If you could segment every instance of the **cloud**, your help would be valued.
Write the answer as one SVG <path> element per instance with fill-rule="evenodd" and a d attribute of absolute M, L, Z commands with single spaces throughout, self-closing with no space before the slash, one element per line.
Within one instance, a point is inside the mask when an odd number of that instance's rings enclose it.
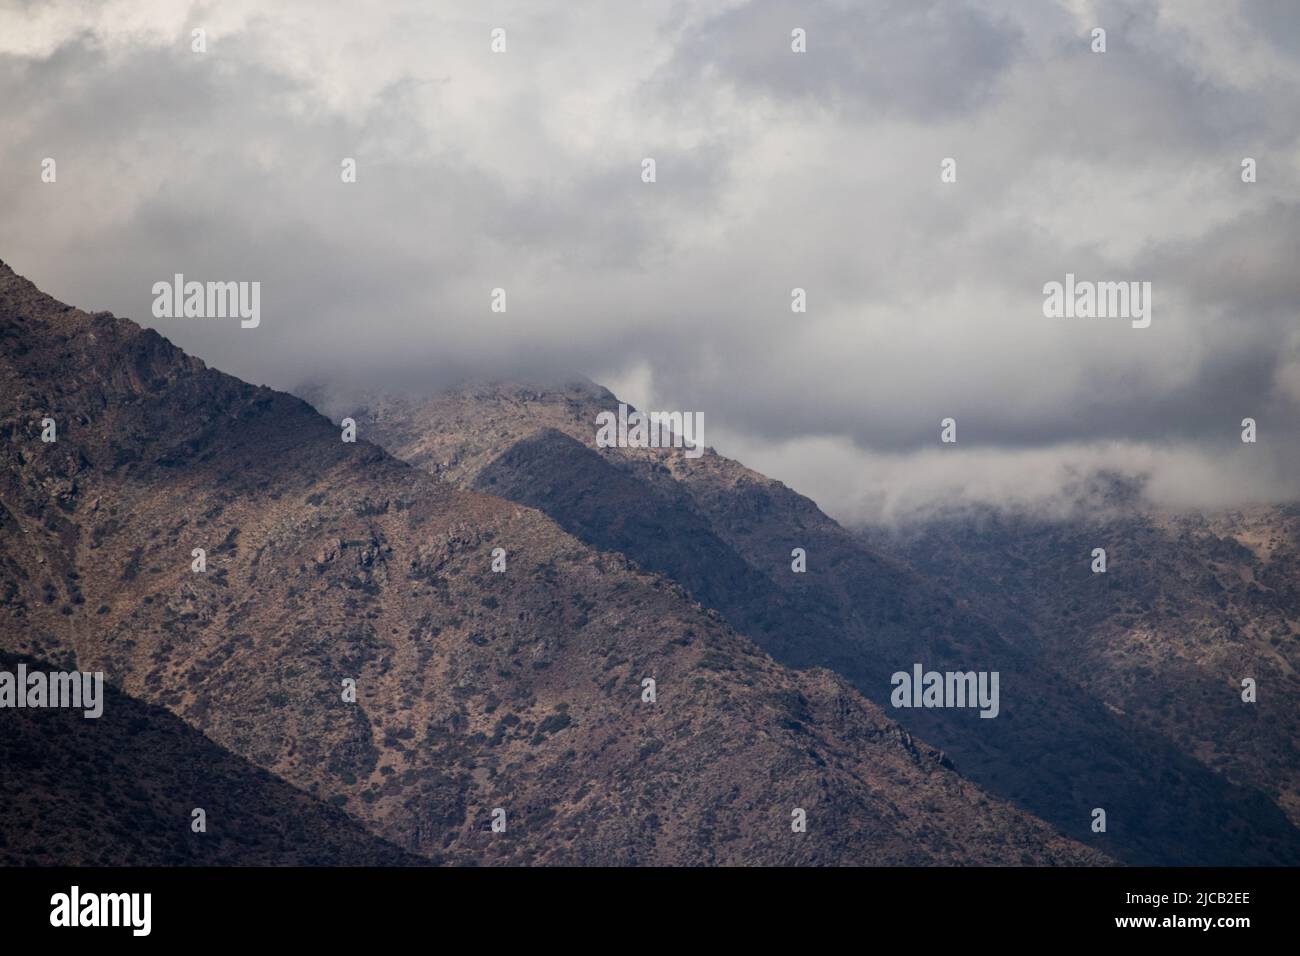
<path fill-rule="evenodd" d="M 1300 293 L 1300 127 L 1292 119 L 1300 87 L 1299 10 L 1259 3 L 786 3 L 488 4 L 454 8 L 415 2 L 326 10 L 313 3 L 24 4 L 0 12 L 2 258 L 62 300 L 136 318 L 222 370 L 282 388 L 345 378 L 369 386 L 431 387 L 462 377 L 569 378 L 627 384 L 632 402 L 706 412 L 717 447 L 794 485 L 840 516 L 915 510 L 955 492 L 993 502 L 1023 495 L 1028 468 L 1050 485 L 1072 469 L 1111 467 L 1145 473 L 1149 497 L 1204 506 L 1300 494 L 1300 341 L 1296 333 Z M 151 285 L 174 275 L 262 282 L 262 326 L 153 319 Z M 1069 272 L 1087 279 L 1152 282 L 1155 308 L 1149 330 L 1118 320 L 1044 319 L 1041 287 Z M 1260 420 L 1260 443 L 1222 475 L 1244 416 Z M 962 457 L 936 447 L 940 418 L 959 419 Z M 489 52 L 491 28 L 507 29 L 508 53 Z M 1089 52 L 1092 27 L 1107 28 L 1108 52 Z M 57 158 L 58 183 L 40 182 L 40 160 Z M 790 29 L 807 29 L 808 53 L 790 52 Z M 790 312 L 791 288 L 807 289 L 808 313 Z M 340 182 L 342 158 L 357 158 L 358 183 Z M 1240 181 L 1244 156 L 1258 160 L 1258 183 Z M 943 158 L 957 160 L 957 183 L 938 181 Z M 508 290 L 508 313 L 488 309 L 495 287 Z M 641 182 L 642 158 L 656 159 L 658 182 Z M 208 30 L 208 52 L 190 51 L 194 28 Z M 836 476 L 871 468 L 871 481 Z"/>
<path fill-rule="evenodd" d="M 848 0 L 810 4 L 786 0 L 759 0 L 730 8 L 682 36 L 669 69 L 677 89 L 684 93 L 707 77 L 714 76 L 752 93 L 804 108 L 812 106 L 866 118 L 873 112 L 924 120 L 967 111 L 985 99 L 1009 65 L 1020 41 L 1018 28 L 968 3 L 931 0 L 884 0 L 868 4 Z M 802 29 L 810 56 L 792 56 L 792 30 Z"/>
<path fill-rule="evenodd" d="M 1085 509 L 1150 505 L 1172 510 L 1214 510 L 1275 501 L 1277 488 L 1289 478 L 1285 470 L 1294 466 L 1267 446 L 1241 444 L 1216 451 L 1187 444 L 1146 444 L 1131 442 L 1074 443 L 1013 450 L 948 448 L 893 454 L 860 450 L 831 439 L 807 438 L 780 444 L 748 444 L 745 439 L 723 436 L 738 447 L 743 461 L 765 474 L 783 474 L 790 485 L 819 502 L 831 502 L 834 517 L 849 525 L 898 525 L 961 513 L 979 505 L 1066 519 Z"/>

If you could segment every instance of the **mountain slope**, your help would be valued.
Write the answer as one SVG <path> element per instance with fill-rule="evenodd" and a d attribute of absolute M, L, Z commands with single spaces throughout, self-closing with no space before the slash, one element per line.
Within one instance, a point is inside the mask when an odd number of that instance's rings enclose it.
<path fill-rule="evenodd" d="M 225 751 L 165 710 L 135 701 L 106 684 L 104 712 L 98 719 L 85 719 L 77 709 L 0 709 L 0 848 L 0 865 L 85 866 L 254 865 L 419 865 L 425 861 L 371 835 L 344 812 L 315 799 Z M 47 661 L 0 653 L 0 669 L 13 673 L 21 660 L 31 670 L 64 670 Z M 192 832 L 192 811 L 204 810 L 205 831 Z"/>
<path fill-rule="evenodd" d="M 836 676 L 823 671 L 793 672 L 777 664 L 666 580 L 581 543 L 539 512 L 439 482 L 366 443 L 342 443 L 338 429 L 298 399 L 219 374 L 129 321 L 70 310 L 0 266 L 0 482 L 0 647 L 97 670 L 132 696 L 167 708 L 221 746 L 347 812 L 372 832 L 439 863 L 1097 863 L 1105 858 L 970 784 Z M 40 421 L 58 421 L 58 442 L 40 442 Z M 194 548 L 207 550 L 207 572 L 190 570 Z M 808 833 L 791 832 L 796 807 L 807 812 Z M 492 550 L 508 554 L 505 573 L 491 572 Z M 642 702 L 645 678 L 657 681 L 657 702 Z M 505 810 L 506 832 L 489 828 L 495 808 Z M 340 692 L 346 680 L 356 680 L 355 704 Z"/>
<path fill-rule="evenodd" d="M 1300 833 L 1265 794 L 1219 777 L 1166 735 L 1114 711 L 1060 669 L 1044 647 L 1004 636 L 974 606 L 864 543 L 820 512 L 812 501 L 710 450 L 696 461 L 670 449 L 595 448 L 595 416 L 615 408 L 619 400 L 596 385 L 576 384 L 566 388 L 475 385 L 422 399 L 375 395 L 330 410 L 357 418 L 363 433 L 404 459 L 464 488 L 488 490 L 544 511 L 567 530 L 596 547 L 617 551 L 681 584 L 784 664 L 833 668 L 879 705 L 888 708 L 893 672 L 910 672 L 915 662 L 939 671 L 999 671 L 1003 711 L 996 720 L 982 720 L 969 709 L 886 710 L 902 724 L 943 749 L 961 774 L 1128 863 L 1183 864 L 1300 863 Z M 1108 812 L 1108 833 L 1091 834 L 1092 810 L 1099 806 Z M 808 571 L 793 574 L 790 555 L 795 546 L 807 550 Z"/>
<path fill-rule="evenodd" d="M 1261 507 L 1212 515 L 1168 514 L 1147 510 L 1128 495 L 1108 508 L 1091 509 L 1070 520 L 1048 520 L 1025 514 L 968 513 L 904 529 L 865 529 L 863 534 L 880 547 L 890 549 L 976 606 L 1006 633 L 1040 642 L 1070 675 L 1113 708 L 1153 728 L 1229 778 L 1270 794 L 1295 823 L 1300 823 L 1300 507 Z M 1248 676 L 1257 682 L 1258 701 L 1243 703 L 1241 681 Z M 1105 573 L 1094 573 L 1092 551 L 1104 547 L 1109 565 Z"/>

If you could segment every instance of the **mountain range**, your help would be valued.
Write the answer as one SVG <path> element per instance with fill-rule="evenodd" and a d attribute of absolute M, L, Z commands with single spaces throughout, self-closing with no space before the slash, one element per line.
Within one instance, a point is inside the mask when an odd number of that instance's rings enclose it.
<path fill-rule="evenodd" d="M 103 673 L 111 691 L 99 721 L 69 711 L 0 709 L 7 800 L 0 821 L 0 860 L 7 863 L 862 864 L 1102 864 L 1136 855 L 1270 862 L 1295 859 L 1294 829 L 1267 799 L 1150 740 L 1146 775 L 1130 783 L 1132 740 L 1106 738 L 1105 709 L 1062 677 L 1007 706 L 998 721 L 902 721 L 878 704 L 871 677 L 924 649 L 929 664 L 982 655 L 980 663 L 1045 676 L 982 620 L 971 636 L 963 607 L 899 564 L 877 557 L 800 497 L 710 452 L 693 467 L 655 455 L 597 455 L 561 429 L 490 416 L 499 389 L 472 407 L 446 397 L 442 422 L 417 422 L 423 456 L 359 412 L 361 440 L 345 443 L 338 426 L 301 399 L 225 375 L 129 320 L 59 304 L 0 263 L 0 662 Z M 1078 798 L 1043 822 L 1030 773 L 1008 780 L 1004 733 L 1043 714 L 1064 721 L 1098 720 L 1102 732 L 1039 727 L 1041 740 L 1080 741 L 1101 751 L 1070 758 L 1095 767 L 1092 777 L 1046 791 Z M 1158 782 L 1172 802 L 1146 812 L 1143 825 L 1170 823 L 1148 840 L 1123 821 L 1101 840 L 1071 823 L 1122 783 L 1137 800 Z M 782 576 L 790 547 L 767 553 L 793 527 L 810 553 L 809 573 L 795 582 Z M 1199 849 L 1178 850 L 1181 831 L 1213 813 L 1222 815 Z M 917 730 L 924 725 L 949 734 L 962 752 L 955 760 Z M 530 493 L 531 469 L 560 469 Z M 205 809 L 206 832 L 191 830 L 193 809 Z M 554 398 L 576 416 L 579 400 Z"/>
<path fill-rule="evenodd" d="M 1151 578 L 1134 567 L 1134 548 L 1116 535 L 1112 571 L 1094 577 L 1089 569 L 1092 536 L 1082 520 L 1065 526 L 1077 542 L 1044 545 L 1046 568 L 1007 585 L 1024 558 L 992 569 L 979 563 L 986 551 L 1037 546 L 1015 527 L 977 548 L 978 529 L 940 538 L 942 522 L 906 533 L 841 527 L 800 494 L 710 450 L 694 461 L 673 449 L 595 447 L 594 416 L 617 407 L 618 397 L 586 381 L 557 388 L 517 384 L 471 385 L 425 397 L 366 394 L 342 398 L 322 388 L 312 398 L 333 415 L 354 417 L 363 433 L 400 458 L 459 488 L 490 493 L 540 510 L 577 538 L 606 553 L 619 553 L 673 581 L 782 663 L 794 669 L 827 668 L 841 675 L 904 727 L 934 744 L 961 775 L 1124 863 L 1160 865 L 1295 863 L 1300 852 L 1294 809 L 1296 686 L 1285 653 L 1294 650 L 1296 565 L 1292 549 L 1277 551 L 1255 587 L 1242 576 L 1239 593 L 1261 599 L 1238 609 L 1269 653 L 1242 661 L 1238 644 L 1223 640 L 1232 625 L 1216 614 L 1219 598 L 1211 580 L 1149 555 L 1169 578 L 1200 594 L 1197 613 L 1184 621 L 1179 641 L 1210 649 L 1225 666 L 1198 671 L 1149 660 L 1162 700 L 1183 699 L 1162 718 L 1134 702 L 1146 689 L 1123 694 L 1109 684 L 1118 674 L 1087 663 L 1081 637 L 1109 605 L 1095 604 L 1099 587 L 1126 593 L 1152 588 Z M 917 665 L 940 671 L 997 671 L 1001 674 L 1002 714 L 993 721 L 959 709 L 892 709 L 891 675 Z M 1210 534 L 1190 542 L 1194 563 L 1218 561 L 1245 548 Z M 1272 698 L 1268 708 L 1244 704 L 1232 675 L 1244 676 L 1257 672 Z M 1292 540 L 1285 508 L 1257 516 L 1254 535 Z M 1048 613 L 1011 612 L 1037 605 L 1095 609 L 1066 628 Z M 792 571 L 793 549 L 806 552 L 807 572 Z M 1093 810 L 1106 811 L 1107 832 L 1093 832 Z"/>

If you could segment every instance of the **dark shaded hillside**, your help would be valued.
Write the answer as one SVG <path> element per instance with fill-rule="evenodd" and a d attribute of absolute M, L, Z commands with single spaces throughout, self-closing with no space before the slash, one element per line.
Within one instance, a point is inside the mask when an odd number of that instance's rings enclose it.
<path fill-rule="evenodd" d="M 476 476 L 473 487 L 547 512 L 565 530 L 597 548 L 632 555 L 644 569 L 670 576 L 704 605 L 729 611 L 747 608 L 758 615 L 772 600 L 781 600 L 780 591 L 767 576 L 756 574 L 693 510 L 688 496 L 676 485 L 652 488 L 557 429 L 546 429 L 511 446 Z"/>
<path fill-rule="evenodd" d="M 1106 859 L 973 786 L 834 674 L 783 668 L 671 582 L 573 538 L 540 512 L 439 481 L 365 443 L 344 444 L 336 427 L 299 400 L 222 375 L 126 320 L 72 311 L 0 268 L 0 637 L 4 648 L 100 671 L 133 697 L 165 707 L 224 748 L 347 813 L 377 835 L 434 861 L 447 863 L 690 864 L 1099 863 Z M 44 416 L 60 423 L 57 444 L 38 439 Z M 808 833 L 791 831 L 793 809 L 807 810 Z M 191 572 L 191 551 L 207 550 L 207 572 Z M 504 834 L 488 826 L 495 807 L 508 815 Z M 497 547 L 509 555 L 505 573 L 490 571 Z M 657 701 L 641 700 L 645 678 L 657 681 Z M 356 702 L 341 698 L 345 679 L 356 680 Z"/>
<path fill-rule="evenodd" d="M 1044 648 L 1064 671 L 1113 709 L 1151 728 L 1232 780 L 1268 793 L 1300 824 L 1300 507 L 1263 507 L 1212 515 L 1148 513 L 1132 502 L 1067 520 L 1047 520 L 1026 514 L 970 513 L 898 531 L 871 529 L 862 533 L 879 547 L 889 549 L 970 602 L 1012 638 Z M 1259 699 L 1252 705 L 1241 701 L 1242 677 L 1256 679 Z M 1108 571 L 1092 573 L 1092 549 L 1107 549 Z"/>
<path fill-rule="evenodd" d="M 560 525 L 594 546 L 614 550 L 672 578 L 786 665 L 833 668 L 905 726 L 939 746 L 963 775 L 1128 863 L 1183 864 L 1300 863 L 1300 834 L 1265 794 L 1217 775 L 1197 760 L 1194 751 L 1111 709 L 1059 668 L 1050 648 L 1003 636 L 975 606 L 862 543 L 793 491 L 711 451 L 696 461 L 670 450 L 594 448 L 595 415 L 618 406 L 616 397 L 592 385 L 549 390 L 520 386 L 473 386 L 423 401 L 376 395 L 348 412 L 362 422 L 362 432 L 403 458 L 463 487 L 487 489 L 544 511 Z M 987 721 L 968 710 L 897 710 L 889 707 L 890 675 L 919 661 L 928 669 L 1000 671 L 1003 714 Z M 1089 830 L 1093 807 L 1106 808 L 1110 830 L 1098 836 Z M 807 550 L 808 572 L 792 573 L 789 554 L 795 546 Z"/>

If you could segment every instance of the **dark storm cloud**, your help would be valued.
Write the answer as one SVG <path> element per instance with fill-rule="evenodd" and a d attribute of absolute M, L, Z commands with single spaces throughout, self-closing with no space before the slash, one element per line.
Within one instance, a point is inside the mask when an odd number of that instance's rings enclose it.
<path fill-rule="evenodd" d="M 715 76 L 773 99 L 800 101 L 838 111 L 876 111 L 923 119 L 969 110 L 987 96 L 1014 56 L 1020 33 L 1013 25 L 959 2 L 931 0 L 892 0 L 871 4 L 856 2 L 802 3 L 791 0 L 760 0 L 733 8 L 699 25 L 679 42 L 671 71 L 680 90 Z M 802 58 L 791 54 L 791 31 L 796 28 L 804 29 L 811 54 Z"/>
<path fill-rule="evenodd" d="M 1295 4 L 1286 0 L 1245 0 L 1242 7 L 1244 15 L 1260 35 L 1288 56 L 1300 56 L 1300 15 Z"/>

